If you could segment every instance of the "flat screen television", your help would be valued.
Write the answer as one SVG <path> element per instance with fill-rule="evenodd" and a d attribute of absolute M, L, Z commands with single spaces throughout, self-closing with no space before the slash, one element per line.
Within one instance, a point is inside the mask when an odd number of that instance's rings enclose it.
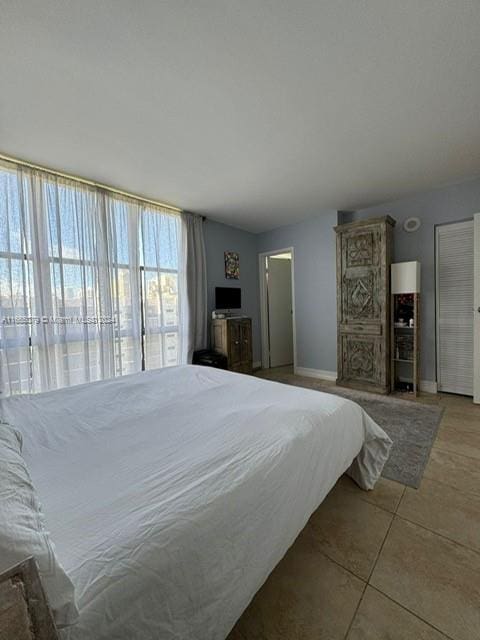
<path fill-rule="evenodd" d="M 241 288 L 237 287 L 215 287 L 215 308 L 219 310 L 241 309 Z"/>

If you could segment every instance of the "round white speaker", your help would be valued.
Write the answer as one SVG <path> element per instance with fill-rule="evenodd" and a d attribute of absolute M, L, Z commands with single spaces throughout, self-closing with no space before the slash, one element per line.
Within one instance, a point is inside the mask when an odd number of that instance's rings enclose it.
<path fill-rule="evenodd" d="M 403 229 L 407 232 L 411 233 L 416 231 L 420 228 L 421 224 L 421 220 L 417 217 L 409 217 L 404 221 L 403 225 Z"/>

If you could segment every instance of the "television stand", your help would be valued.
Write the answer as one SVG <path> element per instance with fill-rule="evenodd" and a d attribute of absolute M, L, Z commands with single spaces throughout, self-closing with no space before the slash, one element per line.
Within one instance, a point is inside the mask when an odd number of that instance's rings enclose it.
<path fill-rule="evenodd" d="M 251 318 L 243 316 L 233 316 L 225 318 L 212 320 L 211 331 L 211 341 L 213 350 L 226 356 L 228 369 L 235 372 L 251 374 L 253 369 L 252 344 L 252 327 Z"/>

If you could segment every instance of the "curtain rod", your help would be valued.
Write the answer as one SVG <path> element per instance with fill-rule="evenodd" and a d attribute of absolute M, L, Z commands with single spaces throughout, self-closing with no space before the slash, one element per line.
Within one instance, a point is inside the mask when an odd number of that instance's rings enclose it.
<path fill-rule="evenodd" d="M 77 176 L 57 171 L 47 167 L 25 161 L 0 153 L 0 160 L 19 165 L 32 169 L 42 171 L 61 178 L 72 180 L 120 195 L 167 209 L 179 213 L 183 210 L 181 208 L 151 199 L 146 198 L 123 190 Z"/>

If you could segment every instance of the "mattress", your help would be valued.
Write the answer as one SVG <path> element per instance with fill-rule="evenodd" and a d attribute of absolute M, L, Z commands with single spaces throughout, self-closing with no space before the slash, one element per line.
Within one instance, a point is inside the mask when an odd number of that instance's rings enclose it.
<path fill-rule="evenodd" d="M 342 473 L 347 470 L 363 488 L 372 488 L 387 458 L 391 440 L 357 404 L 336 396 L 205 367 L 182 366 L 147 372 L 32 396 L 11 397 L 2 401 L 0 416 L 21 431 L 24 439 L 23 452 L 29 466 L 59 558 L 75 586 L 80 615 L 78 624 L 61 632 L 63 640 L 137 640 L 157 638 L 164 640 L 224 640 L 244 609 Z"/>

